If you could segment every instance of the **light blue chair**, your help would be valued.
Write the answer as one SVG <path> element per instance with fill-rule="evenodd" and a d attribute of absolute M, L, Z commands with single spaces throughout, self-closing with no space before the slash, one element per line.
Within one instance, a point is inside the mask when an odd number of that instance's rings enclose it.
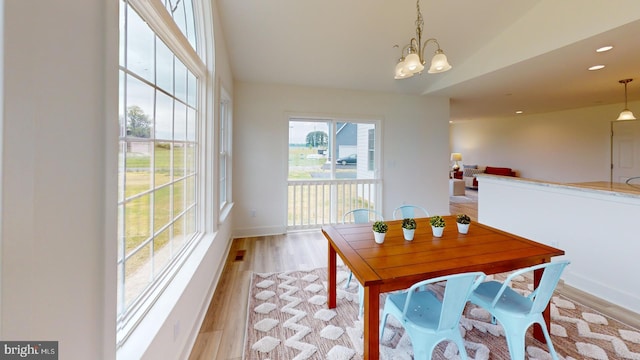
<path fill-rule="evenodd" d="M 346 212 L 343 216 L 343 223 L 349 223 L 351 218 L 353 223 L 366 223 L 372 221 L 384 221 L 383 216 L 375 210 L 364 208 L 359 208 Z M 359 316 L 363 314 L 363 310 L 364 290 L 360 284 L 359 289 Z M 344 288 L 348 288 L 352 279 L 353 274 L 351 271 Z"/>
<path fill-rule="evenodd" d="M 355 223 L 366 223 L 371 221 L 384 220 L 381 214 L 374 210 L 365 208 L 359 208 L 346 212 L 343 216 L 342 223 L 348 223 L 352 222 Z"/>
<path fill-rule="evenodd" d="M 511 359 L 525 359 L 525 337 L 527 330 L 532 324 L 537 323 L 542 327 L 544 336 L 550 353 L 554 360 L 559 360 L 550 338 L 542 313 L 547 306 L 553 294 L 564 268 L 568 265 L 570 261 L 560 261 L 542 264 L 518 270 L 509 275 L 503 283 L 496 281 L 490 281 L 480 284 L 473 292 L 470 297 L 470 301 L 490 312 L 495 320 L 499 322 L 505 330 L 505 334 Z M 538 269 L 543 269 L 543 275 L 537 288 L 527 297 L 510 288 L 510 284 L 515 277 L 520 276 Z"/>
<path fill-rule="evenodd" d="M 485 278 L 485 274 L 481 272 L 472 272 L 439 277 L 419 282 L 413 285 L 406 291 L 389 294 L 386 299 L 383 311 L 380 335 L 380 339 L 382 339 L 388 315 L 392 315 L 401 322 L 407 333 L 410 337 L 414 352 L 414 359 L 430 359 L 435 348 L 439 343 L 445 340 L 451 340 L 457 345 L 461 359 L 468 359 L 459 327 L 460 318 L 471 293 Z M 427 285 L 436 283 L 446 281 L 442 301 Z"/>
<path fill-rule="evenodd" d="M 424 208 L 420 206 L 416 205 L 402 205 L 393 210 L 393 219 L 395 220 L 407 218 L 425 217 L 429 217 L 428 211 Z"/>

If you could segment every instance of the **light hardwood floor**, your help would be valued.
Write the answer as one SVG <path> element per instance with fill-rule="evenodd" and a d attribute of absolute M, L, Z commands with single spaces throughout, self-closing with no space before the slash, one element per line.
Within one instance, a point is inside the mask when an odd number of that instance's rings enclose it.
<path fill-rule="evenodd" d="M 275 272 L 313 267 L 327 267 L 328 243 L 319 230 L 314 231 L 298 232 L 281 235 L 234 239 L 224 270 L 191 353 L 190 359 L 197 360 L 242 360 L 244 331 L 247 313 L 246 307 L 251 272 Z M 638 314 L 632 313 L 590 295 L 560 284 L 558 289 L 565 295 L 634 327 L 640 328 L 640 319 Z M 477 220 L 477 203 L 450 203 L 451 214 L 467 213 L 473 220 Z M 474 198 L 478 194 L 467 190 L 469 198 Z"/>
<path fill-rule="evenodd" d="M 478 208 L 477 204 L 478 192 L 477 190 L 466 189 L 465 193 L 465 197 L 472 200 L 474 202 L 450 202 L 449 209 L 451 214 L 459 214 L 463 213 L 468 215 L 473 221 L 477 221 L 478 215 Z"/>
<path fill-rule="evenodd" d="M 283 235 L 234 239 L 221 279 L 211 301 L 210 305 L 191 353 L 190 359 L 225 360 L 242 360 L 242 352 L 250 277 L 252 272 L 275 272 L 313 267 L 326 267 L 328 254 L 327 241 L 319 230 L 304 232 L 296 232 Z"/>

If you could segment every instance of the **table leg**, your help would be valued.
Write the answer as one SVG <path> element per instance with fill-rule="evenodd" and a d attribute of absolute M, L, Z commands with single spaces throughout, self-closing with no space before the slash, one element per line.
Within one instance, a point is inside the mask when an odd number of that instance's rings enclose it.
<path fill-rule="evenodd" d="M 533 330 L 533 337 L 538 340 L 545 344 L 546 344 L 546 340 L 544 334 L 540 325 L 536 323 Z M 549 332 L 550 334 L 550 307 L 548 304 L 542 314 Z M 544 269 L 539 269 L 534 271 L 534 288 L 537 288 L 541 280 Z"/>
<path fill-rule="evenodd" d="M 364 360 L 379 360 L 379 309 L 380 305 L 379 302 L 380 290 L 378 285 L 372 286 L 364 286 Z"/>
<path fill-rule="evenodd" d="M 328 308 L 336 308 L 336 285 L 336 269 L 337 265 L 336 252 L 332 245 L 329 243 L 328 250 Z"/>

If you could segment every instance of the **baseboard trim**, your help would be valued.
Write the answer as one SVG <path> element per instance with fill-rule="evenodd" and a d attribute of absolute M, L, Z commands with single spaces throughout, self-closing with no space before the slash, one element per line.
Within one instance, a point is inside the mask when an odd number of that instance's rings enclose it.
<path fill-rule="evenodd" d="M 287 231 L 286 227 L 276 226 L 271 226 L 267 227 L 243 228 L 233 230 L 233 238 L 239 238 L 250 237 L 263 236 L 278 235 L 285 234 Z"/>
<path fill-rule="evenodd" d="M 607 301 L 569 285 L 561 281 L 557 287 L 558 292 L 562 295 L 572 300 L 587 306 L 602 313 L 603 314 L 634 328 L 640 329 L 640 314 Z"/>

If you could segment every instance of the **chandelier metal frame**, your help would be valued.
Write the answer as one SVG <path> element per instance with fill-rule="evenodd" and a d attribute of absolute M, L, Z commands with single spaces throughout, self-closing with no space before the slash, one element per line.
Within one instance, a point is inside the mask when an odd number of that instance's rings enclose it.
<path fill-rule="evenodd" d="M 422 42 L 422 38 L 424 25 L 424 21 L 420 9 L 419 0 L 417 0 L 416 6 L 417 12 L 417 18 L 415 22 L 416 28 L 416 36 L 410 39 L 410 42 L 402 47 L 401 56 L 396 66 L 395 73 L 395 79 L 402 79 L 411 77 L 416 74 L 421 74 L 426 63 L 424 56 L 424 52 L 428 44 L 431 42 L 435 43 L 437 47 L 435 54 L 431 60 L 431 65 L 427 73 L 439 73 L 447 71 L 452 68 L 438 42 L 436 38 L 429 38 Z"/>

